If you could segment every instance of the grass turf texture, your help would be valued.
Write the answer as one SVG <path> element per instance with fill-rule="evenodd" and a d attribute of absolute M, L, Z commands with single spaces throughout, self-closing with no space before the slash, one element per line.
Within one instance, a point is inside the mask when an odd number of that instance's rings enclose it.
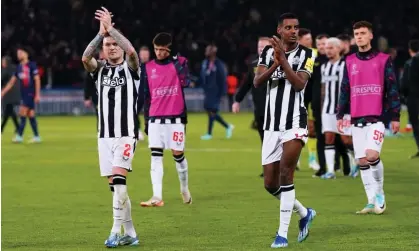
<path fill-rule="evenodd" d="M 206 130 L 207 117 L 202 114 L 191 114 L 187 128 L 186 155 L 189 165 L 190 188 L 194 201 L 190 207 L 182 204 L 175 164 L 169 151 L 165 151 L 163 196 L 166 203 L 163 208 L 141 208 L 138 203 L 151 197 L 150 170 L 150 155 L 146 142 L 140 142 L 133 163 L 133 171 L 128 178 L 128 189 L 132 204 L 133 220 L 141 241 L 139 249 L 146 250 L 268 250 L 278 227 L 279 211 L 279 202 L 264 190 L 262 179 L 257 176 L 261 173 L 260 160 L 260 145 L 257 132 L 249 128 L 252 115 L 247 113 L 238 115 L 226 115 L 225 119 L 236 126 L 232 140 L 226 140 L 224 130 L 216 123 L 212 141 L 201 141 L 200 137 Z M 13 125 L 10 121 L 2 140 L 2 250 L 104 250 L 104 244 L 112 225 L 112 199 L 106 180 L 99 177 L 95 117 L 40 117 L 39 122 L 43 143 L 38 145 L 21 144 L 17 145 L 11 143 Z M 360 177 L 356 179 L 346 178 L 339 174 L 337 180 L 319 180 L 311 177 L 312 171 L 308 168 L 306 148 L 301 159 L 301 171 L 297 172 L 295 180 L 297 198 L 306 206 L 315 208 L 318 214 L 309 237 L 304 243 L 297 244 L 298 215 L 293 214 L 288 237 L 290 250 L 418 250 L 419 199 L 419 160 L 408 160 L 408 155 L 416 152 L 411 136 L 400 138 L 386 138 L 382 154 L 385 170 L 385 189 L 388 208 L 384 215 L 355 216 L 355 211 L 361 209 L 366 203 L 366 198 Z M 26 128 L 25 141 L 33 136 L 29 124 Z M 120 247 L 131 250 L 135 247 Z"/>

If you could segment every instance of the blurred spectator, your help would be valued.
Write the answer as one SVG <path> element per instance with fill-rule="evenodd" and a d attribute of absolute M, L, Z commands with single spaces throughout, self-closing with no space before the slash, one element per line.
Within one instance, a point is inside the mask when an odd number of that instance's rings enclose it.
<path fill-rule="evenodd" d="M 309 48 L 312 48 L 313 44 L 313 42 L 312 35 L 310 30 L 305 28 L 300 28 L 299 31 L 298 35 L 299 37 L 299 41 L 298 41 L 300 44 Z"/>
<path fill-rule="evenodd" d="M 366 19 L 374 23 L 376 38 L 383 37 L 388 41 L 388 47 L 394 48 L 405 47 L 409 39 L 418 35 L 419 16 L 415 12 L 419 7 L 418 1 L 402 1 L 395 5 L 390 1 L 368 1 L 354 0 L 343 8 L 339 1 L 326 0 L 322 1 L 291 0 L 275 1 L 224 0 L 208 1 L 186 0 L 163 0 L 145 1 L 123 0 L 118 1 L 104 0 L 100 3 L 113 12 L 116 25 L 130 38 L 136 48 L 142 45 L 151 45 L 151 41 L 156 32 L 167 31 L 173 33 L 180 53 L 188 57 L 193 75 L 199 75 L 200 63 L 203 59 L 203 52 L 207 44 L 214 43 L 218 44 L 218 56 L 232 69 L 247 71 L 245 60 L 251 54 L 255 52 L 257 37 L 274 35 L 278 13 L 292 11 L 299 15 L 302 26 L 310 29 L 313 35 L 326 32 L 333 36 L 342 33 L 352 33 L 351 26 L 354 20 Z M 100 6 L 97 1 L 75 0 L 3 0 L 2 5 L 2 55 L 16 56 L 13 53 L 20 44 L 29 45 L 36 54 L 35 61 L 46 70 L 44 80 L 51 79 L 54 86 L 81 86 L 85 75 L 79 58 L 87 44 L 97 32 L 99 23 L 93 18 L 94 12 Z M 330 12 L 332 8 L 340 9 L 340 12 Z M 401 18 L 387 18 L 391 16 Z"/>
<path fill-rule="evenodd" d="M 231 73 L 227 76 L 227 81 L 226 79 L 227 85 L 227 89 L 228 103 L 230 112 L 234 101 L 234 96 L 236 93 L 238 86 L 238 77 Z"/>
<path fill-rule="evenodd" d="M 213 126 L 215 121 L 219 122 L 226 130 L 226 137 L 231 139 L 233 128 L 234 127 L 226 122 L 219 113 L 220 108 L 221 98 L 227 94 L 227 84 L 226 82 L 227 76 L 225 63 L 217 57 L 217 47 L 214 45 L 207 45 L 205 52 L 206 60 L 203 60 L 200 74 L 199 83 L 203 88 L 205 97 L 204 100 L 204 107 L 208 115 L 208 122 L 207 133 L 200 138 L 203 140 L 208 140 L 212 139 Z"/>
<path fill-rule="evenodd" d="M 140 63 L 144 64 L 150 61 L 150 51 L 148 47 L 146 46 L 142 46 L 139 51 L 139 55 Z"/>
<path fill-rule="evenodd" d="M 414 136 L 418 151 L 411 158 L 419 158 L 419 40 L 411 40 L 409 43 L 409 53 L 411 57 L 406 63 L 405 67 L 405 71 L 402 84 L 402 91 L 407 99 L 407 104 L 408 110 L 409 120 L 412 126 Z"/>
<path fill-rule="evenodd" d="M 2 99 L 2 116 L 1 131 L 2 133 L 7 122 L 9 117 L 11 117 L 15 127 L 15 131 L 17 131 L 19 126 L 17 115 L 15 112 L 15 107 L 19 105 L 21 99 L 20 90 L 20 86 L 16 83 L 12 88 Z M 5 87 L 15 73 L 16 71 L 16 66 L 11 63 L 11 58 L 7 56 L 2 58 L 1 63 L 1 88 Z"/>

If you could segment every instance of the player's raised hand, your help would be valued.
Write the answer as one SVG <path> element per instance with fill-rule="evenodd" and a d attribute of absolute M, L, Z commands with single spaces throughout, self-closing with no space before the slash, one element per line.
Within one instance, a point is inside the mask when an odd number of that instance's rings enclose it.
<path fill-rule="evenodd" d="M 270 41 L 270 43 L 274 50 L 274 64 L 277 66 L 281 65 L 280 64 L 280 57 L 279 52 L 278 45 L 277 41 L 273 38 L 272 38 L 268 40 Z"/>
<path fill-rule="evenodd" d="M 282 40 L 276 36 L 273 36 L 273 39 L 275 47 L 274 48 L 275 52 L 279 58 L 280 61 L 288 60 L 286 58 L 285 52 L 285 48 Z"/>
<path fill-rule="evenodd" d="M 104 7 L 100 7 L 103 9 L 101 10 L 96 10 L 95 15 L 95 19 L 100 20 L 103 25 L 104 29 L 107 30 L 111 28 L 112 26 L 112 16 L 110 12 Z"/>
<path fill-rule="evenodd" d="M 281 38 L 280 40 L 277 36 L 273 36 L 270 40 L 270 42 L 274 50 L 274 63 L 279 66 L 285 60 L 286 62 L 285 50 Z"/>
<path fill-rule="evenodd" d="M 104 36 L 107 32 L 107 31 L 104 26 L 102 21 L 101 23 L 100 21 L 100 27 L 99 34 L 103 35 Z M 112 23 L 112 28 L 115 24 L 116 23 Z"/>
<path fill-rule="evenodd" d="M 337 128 L 339 132 L 343 134 L 344 133 L 343 128 L 343 120 L 341 119 L 337 121 Z"/>
<path fill-rule="evenodd" d="M 395 133 L 399 132 L 400 126 L 400 122 L 396 121 L 392 121 L 391 124 L 391 129 L 393 134 L 397 134 Z"/>
<path fill-rule="evenodd" d="M 100 25 L 99 34 L 103 36 L 106 34 L 106 30 L 103 24 L 103 22 L 100 22 Z"/>

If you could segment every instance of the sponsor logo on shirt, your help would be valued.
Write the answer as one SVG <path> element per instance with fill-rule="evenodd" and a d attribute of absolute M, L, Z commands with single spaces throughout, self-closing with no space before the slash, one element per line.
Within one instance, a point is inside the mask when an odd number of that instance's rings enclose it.
<path fill-rule="evenodd" d="M 102 84 L 103 86 L 114 87 L 122 86 L 126 84 L 126 80 L 125 77 L 117 77 L 111 78 L 108 76 L 103 76 L 102 80 Z"/>
<path fill-rule="evenodd" d="M 174 96 L 178 95 L 179 89 L 178 91 L 178 87 L 174 86 L 167 86 L 165 87 L 161 87 L 154 89 L 153 89 L 152 93 L 152 97 L 155 98 L 159 98 L 163 97 Z"/>
<path fill-rule="evenodd" d="M 351 87 L 351 95 L 352 97 L 356 96 L 375 95 L 381 95 L 383 91 L 383 87 L 380 85 L 361 85 L 359 86 L 355 86 Z"/>

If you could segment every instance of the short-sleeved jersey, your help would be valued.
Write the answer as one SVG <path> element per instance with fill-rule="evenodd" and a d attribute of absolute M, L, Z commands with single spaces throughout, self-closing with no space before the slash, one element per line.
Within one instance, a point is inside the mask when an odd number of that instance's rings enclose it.
<path fill-rule="evenodd" d="M 307 111 L 304 104 L 304 90 L 296 91 L 293 87 L 280 65 L 267 82 L 267 91 L 265 109 L 265 113 L 264 130 L 269 131 L 282 131 L 289 130 L 293 128 L 307 128 Z M 294 49 L 285 53 L 289 64 L 295 72 L 306 72 L 310 77 L 313 72 L 314 61 L 316 56 L 312 49 L 303 46 L 298 44 Z M 268 68 L 272 66 L 274 62 L 274 50 L 272 46 L 266 46 L 259 58 L 258 66 L 264 66 Z"/>
<path fill-rule="evenodd" d="M 325 93 L 323 104 L 322 113 L 331 114 L 336 114 L 336 111 L 339 98 L 341 84 L 342 82 L 345 65 L 345 60 L 342 58 L 335 62 L 329 61 L 321 65 L 321 83 L 324 85 Z"/>
<path fill-rule="evenodd" d="M 19 64 L 16 69 L 15 76 L 18 80 L 19 86 L 20 84 L 20 89 L 23 96 L 33 96 L 35 93 L 35 81 L 34 79 L 37 74 L 38 76 L 38 69 L 36 63 L 32 61 L 27 62 L 29 63 L 23 64 Z"/>
<path fill-rule="evenodd" d="M 124 61 L 120 64 L 116 65 L 112 65 L 105 61 L 104 60 L 103 64 L 92 76 L 95 81 L 98 93 L 98 113 L 99 117 L 98 130 L 98 138 L 112 138 L 129 137 L 131 136 L 137 138 L 138 134 L 138 122 L 137 103 L 140 82 L 139 71 L 131 69 L 128 65 L 127 61 Z"/>

